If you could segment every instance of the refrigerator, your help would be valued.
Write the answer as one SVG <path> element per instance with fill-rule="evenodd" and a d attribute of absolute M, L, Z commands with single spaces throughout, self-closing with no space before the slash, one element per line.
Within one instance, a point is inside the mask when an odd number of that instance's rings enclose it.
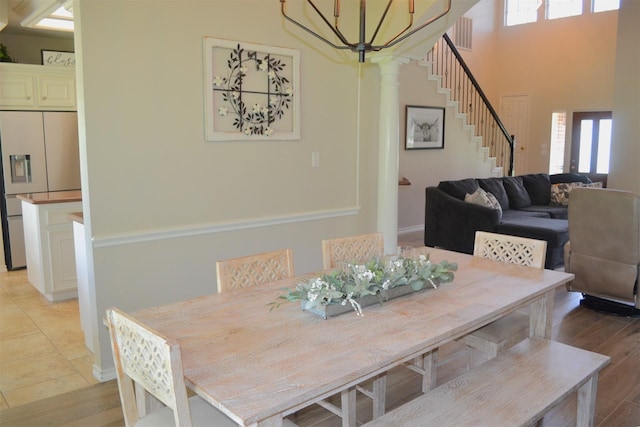
<path fill-rule="evenodd" d="M 1 165 L 2 173 L 2 198 L 0 202 L 5 260 L 8 269 L 14 270 L 26 267 L 26 261 L 21 201 L 16 198 L 16 194 L 74 190 L 80 190 L 80 174 L 77 117 L 77 112 L 39 111 L 0 111 L 0 148 L 2 159 Z"/>

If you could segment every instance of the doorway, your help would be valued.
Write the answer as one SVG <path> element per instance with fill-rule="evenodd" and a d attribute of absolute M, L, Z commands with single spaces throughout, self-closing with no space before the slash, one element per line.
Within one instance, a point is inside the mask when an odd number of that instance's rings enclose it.
<path fill-rule="evenodd" d="M 515 135 L 516 143 L 514 154 L 514 175 L 522 174 L 526 171 L 529 128 L 529 94 L 523 95 L 510 95 L 502 96 L 500 104 L 500 116 L 506 128 L 510 134 Z"/>
<path fill-rule="evenodd" d="M 599 112 L 574 112 L 573 117 L 572 134 L 571 139 L 570 172 L 578 173 L 587 175 L 593 182 L 602 182 L 604 187 L 606 187 L 609 168 L 610 151 L 611 143 L 612 114 L 609 110 Z"/>

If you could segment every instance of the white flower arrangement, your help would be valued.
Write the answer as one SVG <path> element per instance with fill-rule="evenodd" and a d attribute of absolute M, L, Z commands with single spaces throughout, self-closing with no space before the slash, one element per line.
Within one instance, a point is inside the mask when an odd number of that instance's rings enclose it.
<path fill-rule="evenodd" d="M 270 303 L 272 309 L 278 307 L 285 302 L 302 300 L 306 301 L 304 309 L 310 309 L 331 304 L 351 305 L 359 316 L 363 315 L 362 308 L 357 299 L 369 295 L 378 295 L 382 304 L 384 294 L 390 289 L 401 286 L 410 286 L 413 291 L 419 291 L 430 285 L 436 290 L 440 283 L 451 282 L 454 278 L 454 273 L 457 269 L 457 264 L 444 261 L 437 263 L 432 263 L 427 255 L 421 255 L 416 258 L 390 257 L 384 259 L 375 258 L 365 264 L 345 263 L 342 268 L 298 284 L 295 289 L 284 288 L 286 294 L 280 296 L 276 302 Z"/>

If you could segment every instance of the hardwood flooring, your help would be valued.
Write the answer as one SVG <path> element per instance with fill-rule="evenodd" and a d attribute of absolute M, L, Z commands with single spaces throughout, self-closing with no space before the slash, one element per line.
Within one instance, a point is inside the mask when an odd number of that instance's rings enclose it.
<path fill-rule="evenodd" d="M 611 364 L 602 371 L 599 378 L 595 425 L 599 427 L 640 427 L 640 318 L 624 318 L 594 312 L 579 305 L 580 295 L 559 288 L 555 298 L 552 338 L 557 341 L 611 356 Z M 115 380 L 106 383 L 93 385 L 45 399 L 0 411 L 0 427 L 84 426 L 124 426 L 117 387 Z M 389 373 L 387 393 L 387 408 L 391 409 L 417 396 L 420 392 L 420 378 L 410 370 L 399 366 Z M 327 427 L 341 426 L 340 419 L 319 406 L 314 405 L 294 415 L 291 419 L 300 426 Z M 566 401 L 551 410 L 541 423 L 542 427 L 560 427 L 575 426 L 576 401 L 575 396 L 569 396 Z M 454 357 L 465 350 L 459 343 L 451 343 L 441 350 L 441 358 L 450 356 L 449 361 L 438 368 L 438 382 L 443 382 L 456 376 L 464 370 L 464 357 Z M 358 398 L 358 425 L 371 419 L 371 401 L 359 393 Z M 413 239 L 403 236 L 401 245 L 421 242 L 419 235 Z M 482 363 L 484 355 L 473 353 L 473 364 Z"/>

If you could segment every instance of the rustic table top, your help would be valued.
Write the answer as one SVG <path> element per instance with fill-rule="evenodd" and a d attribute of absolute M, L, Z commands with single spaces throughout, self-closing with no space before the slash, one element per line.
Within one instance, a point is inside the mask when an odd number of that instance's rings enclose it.
<path fill-rule="evenodd" d="M 573 278 L 572 274 L 556 271 L 519 266 L 432 248 L 423 248 L 433 262 L 445 260 L 459 263 L 454 282 L 443 284 L 436 290 L 427 290 L 364 308 L 364 318 L 350 312 L 326 320 L 300 309 L 300 303 L 289 303 L 270 311 L 268 304 L 283 294 L 282 287 L 294 287 L 302 277 L 293 278 L 230 292 L 212 295 L 137 311 L 133 315 L 181 344 L 186 383 L 198 394 L 242 425 L 271 422 L 321 399 L 339 392 L 483 326 L 521 307 L 531 304 L 533 310 L 540 300 L 550 301 L 556 288 Z M 549 319 L 543 316 L 543 330 L 548 327 Z"/>

